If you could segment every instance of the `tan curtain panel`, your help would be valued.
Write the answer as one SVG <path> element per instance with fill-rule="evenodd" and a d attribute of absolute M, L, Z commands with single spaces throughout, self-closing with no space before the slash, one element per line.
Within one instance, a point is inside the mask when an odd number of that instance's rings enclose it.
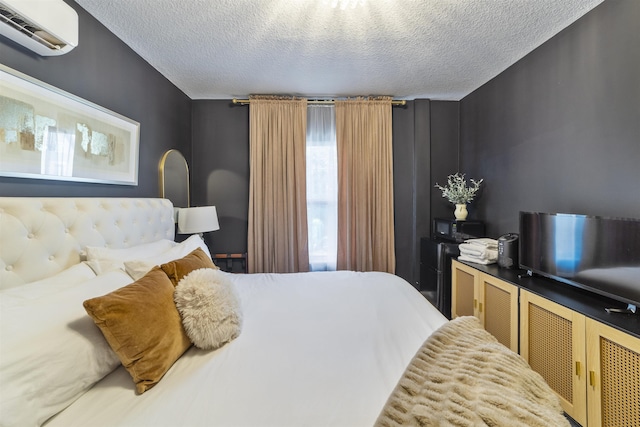
<path fill-rule="evenodd" d="M 306 177 L 305 173 L 307 99 L 285 99 L 274 97 L 260 97 L 252 96 L 250 100 L 250 179 L 248 239 L 248 273 L 267 272 L 278 273 L 308 271 L 309 267 L 306 201 Z"/>
<path fill-rule="evenodd" d="M 391 97 L 372 99 L 358 99 L 335 102 L 338 163 L 338 252 L 337 269 L 342 270 L 395 272 L 394 220 L 393 207 L 392 109 Z"/>

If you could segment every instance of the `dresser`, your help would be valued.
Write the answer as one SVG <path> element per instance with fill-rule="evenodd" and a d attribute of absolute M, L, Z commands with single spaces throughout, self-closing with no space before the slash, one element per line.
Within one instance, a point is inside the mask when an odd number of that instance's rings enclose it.
<path fill-rule="evenodd" d="M 640 314 L 606 313 L 605 308 L 627 306 L 550 279 L 523 275 L 522 271 L 502 269 L 495 265 L 485 266 L 452 260 L 452 317 L 471 315 L 478 317 L 485 328 L 503 344 L 522 355 L 536 372 L 540 373 L 559 397 L 565 412 L 584 427 L 615 426 L 640 427 Z"/>

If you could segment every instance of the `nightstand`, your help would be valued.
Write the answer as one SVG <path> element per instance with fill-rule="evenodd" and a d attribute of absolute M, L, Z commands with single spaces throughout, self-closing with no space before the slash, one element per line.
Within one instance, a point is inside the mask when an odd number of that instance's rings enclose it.
<path fill-rule="evenodd" d="M 222 270 L 227 272 L 238 273 L 247 273 L 247 253 L 215 253 L 212 258 L 215 264 Z"/>

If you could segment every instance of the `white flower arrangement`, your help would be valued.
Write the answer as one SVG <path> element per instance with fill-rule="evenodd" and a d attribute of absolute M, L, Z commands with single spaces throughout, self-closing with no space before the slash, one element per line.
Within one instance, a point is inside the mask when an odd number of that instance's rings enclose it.
<path fill-rule="evenodd" d="M 458 173 L 448 176 L 447 185 L 443 187 L 436 183 L 435 187 L 439 188 L 442 192 L 442 197 L 447 198 L 450 203 L 457 204 L 463 204 L 470 203 L 474 198 L 483 180 L 482 178 L 478 181 L 471 179 L 471 186 L 467 186 L 467 183 L 465 179 L 465 174 Z"/>

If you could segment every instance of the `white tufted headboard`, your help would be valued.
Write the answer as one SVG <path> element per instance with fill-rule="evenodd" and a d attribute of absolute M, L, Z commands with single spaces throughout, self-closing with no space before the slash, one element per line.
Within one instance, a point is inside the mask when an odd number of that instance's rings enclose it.
<path fill-rule="evenodd" d="M 112 248 L 123 248 L 164 239 L 174 239 L 175 228 L 172 203 L 167 199 L 101 198 L 52 198 L 0 197 L 0 289 L 5 289 L 51 276 L 79 262 L 86 246 L 102 246 Z"/>

